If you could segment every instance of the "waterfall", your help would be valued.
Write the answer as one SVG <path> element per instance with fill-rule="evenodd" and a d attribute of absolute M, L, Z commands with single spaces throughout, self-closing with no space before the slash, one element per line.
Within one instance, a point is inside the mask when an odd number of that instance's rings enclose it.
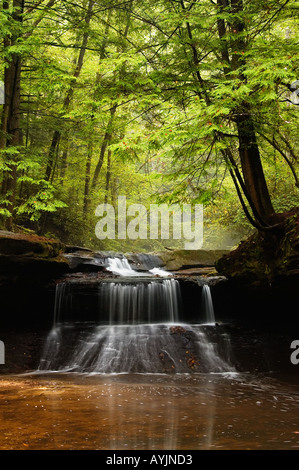
<path fill-rule="evenodd" d="M 113 273 L 116 274 L 123 276 L 130 276 L 139 275 L 138 271 L 134 271 L 126 258 L 108 258 L 108 264 L 107 269 Z"/>
<path fill-rule="evenodd" d="M 180 298 L 180 290 L 178 281 L 173 279 L 163 279 L 162 281 L 154 280 L 149 280 L 141 282 L 102 282 L 99 286 L 99 296 L 100 312 L 109 312 L 109 318 L 108 320 L 110 325 L 116 324 L 120 325 L 127 324 L 174 322 L 179 322 Z"/>
<path fill-rule="evenodd" d="M 60 326 L 52 330 L 48 336 L 38 371 L 89 373 L 87 374 L 154 373 L 221 373 L 234 372 L 235 368 L 231 364 L 231 355 L 229 339 L 225 333 L 220 331 L 216 334 L 211 327 L 206 327 L 181 323 L 176 325 L 166 324 L 107 325 L 97 325 L 92 327 Z"/>
<path fill-rule="evenodd" d="M 157 275 L 163 277 L 171 276 L 171 273 L 168 272 L 160 268 L 154 268 L 148 271 L 153 275 Z"/>
<path fill-rule="evenodd" d="M 0 341 L 0 364 L 3 365 L 5 364 L 5 345 L 3 341 Z"/>
<path fill-rule="evenodd" d="M 160 267 L 152 267 L 147 258 L 145 258 L 147 262 L 143 261 L 143 266 L 146 266 L 145 272 L 134 270 L 130 264 L 127 258 L 123 257 L 121 258 L 108 258 L 107 263 L 107 269 L 113 273 L 117 275 L 129 277 L 137 277 L 150 276 L 155 275 L 153 276 L 168 277 L 172 274 L 164 270 Z"/>
<path fill-rule="evenodd" d="M 65 317 L 65 312 L 71 312 L 72 308 L 72 297 L 69 283 L 61 282 L 56 285 L 55 299 L 54 308 L 54 326 L 60 322 L 60 319 Z"/>
<path fill-rule="evenodd" d="M 213 302 L 211 293 L 210 286 L 206 284 L 204 284 L 202 288 L 202 308 L 204 316 L 204 321 L 209 324 L 215 324 L 215 318 Z"/>
<path fill-rule="evenodd" d="M 207 373 L 211 372 L 218 373 L 231 371 L 229 338 L 220 326 L 216 326 L 210 289 L 206 285 L 202 292 L 205 316 L 205 324 L 182 324 L 182 311 L 180 285 L 177 279 L 151 276 L 139 278 L 134 275 L 102 280 L 92 286 L 93 297 L 97 296 L 96 312 L 92 312 L 95 320 L 90 321 L 85 317 L 86 312 L 75 296 L 80 293 L 83 304 L 87 299 L 86 289 L 90 288 L 89 284 L 78 279 L 57 284 L 54 309 L 54 324 L 45 343 L 38 371 L 52 371 L 90 373 Z M 134 271 L 125 259 L 110 261 L 109 266 L 121 273 Z"/>

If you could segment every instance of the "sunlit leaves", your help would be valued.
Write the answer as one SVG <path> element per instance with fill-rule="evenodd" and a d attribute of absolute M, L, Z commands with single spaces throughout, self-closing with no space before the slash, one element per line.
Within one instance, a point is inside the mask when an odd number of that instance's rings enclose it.
<path fill-rule="evenodd" d="M 58 208 L 62 208 L 67 207 L 67 205 L 54 197 L 55 190 L 48 182 L 44 180 L 39 181 L 35 181 L 37 188 L 40 188 L 32 195 L 22 204 L 18 207 L 17 211 L 18 215 L 28 217 L 30 221 L 38 221 L 44 212 L 56 212 Z M 23 181 L 27 181 L 26 177 Z M 31 183 L 34 181 L 30 181 Z"/>
<path fill-rule="evenodd" d="M 0 51 L 3 63 L 17 53 L 22 59 L 22 98 L 21 109 L 23 142 L 21 146 L 4 149 L 0 162 L 0 171 L 8 177 L 17 169 L 17 210 L 22 219 L 40 220 L 42 213 L 60 213 L 60 200 L 68 203 L 68 223 L 76 225 L 82 210 L 85 182 L 92 178 L 108 131 L 109 137 L 97 183 L 91 193 L 91 207 L 106 198 L 113 200 L 124 191 L 145 201 L 152 195 L 161 199 L 219 204 L 219 198 L 234 190 L 227 182 L 227 165 L 221 152 L 229 147 L 237 160 L 238 148 L 236 117 L 248 103 L 251 107 L 262 156 L 272 181 L 271 166 L 277 155 L 263 135 L 270 139 L 274 135 L 295 164 L 298 141 L 296 126 L 297 109 L 284 100 L 288 90 L 287 85 L 298 78 L 297 24 L 294 13 L 296 2 L 255 0 L 243 3 L 243 9 L 219 8 L 220 2 L 200 1 L 139 0 L 122 3 L 106 1 L 100 5 L 97 1 L 91 23 L 86 28 L 85 19 L 87 2 L 77 3 L 59 0 L 51 7 L 44 6 L 25 15 L 23 25 L 16 24 L 8 11 L 0 10 L 0 31 L 2 36 L 19 35 L 18 41 Z M 49 188 L 45 185 L 44 177 L 54 130 L 61 132 Z M 81 73 L 74 77 L 74 66 L 78 62 L 83 33 L 89 33 Z M 71 88 L 72 93 L 67 106 L 63 105 Z M 220 25 L 225 26 L 223 36 L 218 35 Z M 111 121 L 111 110 L 115 108 L 115 115 Z M 239 224 L 240 217 L 233 219 Z"/>

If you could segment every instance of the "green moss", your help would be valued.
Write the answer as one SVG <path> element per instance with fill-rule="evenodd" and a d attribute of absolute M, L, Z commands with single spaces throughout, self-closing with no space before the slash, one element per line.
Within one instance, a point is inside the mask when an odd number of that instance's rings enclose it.
<path fill-rule="evenodd" d="M 64 245 L 58 240 L 41 237 L 31 234 L 16 233 L 0 231 L 0 254 L 5 255 L 11 255 L 36 256 L 44 258 L 52 258 L 58 256 L 64 249 Z"/>
<path fill-rule="evenodd" d="M 256 232 L 244 242 L 241 243 L 237 249 L 222 258 L 216 262 L 216 268 L 219 273 L 230 278 L 241 279 L 247 282 L 271 283 L 277 278 L 283 276 L 287 277 L 299 275 L 299 209 L 297 208 L 290 212 L 277 215 L 279 221 L 279 225 L 275 230 L 268 232 Z"/>

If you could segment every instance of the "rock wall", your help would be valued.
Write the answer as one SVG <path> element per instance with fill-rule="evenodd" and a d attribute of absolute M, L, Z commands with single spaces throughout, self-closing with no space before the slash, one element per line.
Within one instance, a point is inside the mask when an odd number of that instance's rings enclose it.
<path fill-rule="evenodd" d="M 255 233 L 245 241 L 241 243 L 237 249 L 225 255 L 216 261 L 215 265 L 218 272 L 228 278 L 250 286 L 267 286 L 280 287 L 289 285 L 293 287 L 299 284 L 299 207 L 289 212 L 282 214 L 278 214 L 273 217 L 272 222 L 277 227 L 270 231 L 260 231 Z"/>
<path fill-rule="evenodd" d="M 50 305 L 53 310 L 52 293 L 49 289 L 49 283 L 53 282 L 59 276 L 69 271 L 69 264 L 63 255 L 64 247 L 60 241 L 32 235 L 0 231 L 0 288 L 1 302 L 0 325 L 2 326 L 14 319 L 18 323 L 26 322 L 26 318 L 36 315 L 42 318 L 44 309 L 45 312 Z"/>

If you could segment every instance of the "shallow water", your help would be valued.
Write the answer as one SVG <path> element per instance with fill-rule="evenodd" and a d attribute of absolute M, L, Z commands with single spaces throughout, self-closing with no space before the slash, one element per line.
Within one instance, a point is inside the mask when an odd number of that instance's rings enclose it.
<path fill-rule="evenodd" d="M 44 374 L 8 375 L 0 377 L 0 430 L 1 440 L 0 449 L 5 450 L 84 450 L 166 450 L 261 449 L 266 450 L 299 449 L 299 391 L 295 385 L 264 376 L 254 376 L 250 374 L 220 374 L 168 375 L 164 374 L 104 375 L 61 374 Z"/>

